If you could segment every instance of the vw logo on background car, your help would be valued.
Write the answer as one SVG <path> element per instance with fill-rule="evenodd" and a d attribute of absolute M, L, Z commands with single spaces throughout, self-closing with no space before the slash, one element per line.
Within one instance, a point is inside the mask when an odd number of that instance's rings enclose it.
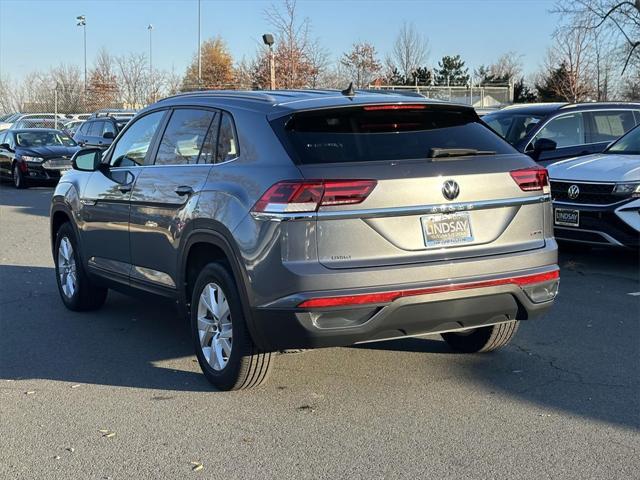
<path fill-rule="evenodd" d="M 568 189 L 568 197 L 573 200 L 577 198 L 580 194 L 580 190 L 578 186 L 578 185 L 573 184 L 575 185 L 571 185 Z"/>
<path fill-rule="evenodd" d="M 443 183 L 442 192 L 444 197 L 449 200 L 453 200 L 458 197 L 460 189 L 458 183 L 453 180 L 448 180 Z"/>

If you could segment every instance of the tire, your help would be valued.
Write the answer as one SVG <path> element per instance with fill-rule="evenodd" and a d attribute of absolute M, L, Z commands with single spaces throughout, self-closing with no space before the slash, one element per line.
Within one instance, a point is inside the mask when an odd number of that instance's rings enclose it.
<path fill-rule="evenodd" d="M 27 182 L 22 172 L 15 162 L 12 167 L 12 176 L 13 184 L 16 189 L 23 189 L 28 188 Z"/>
<path fill-rule="evenodd" d="M 515 335 L 518 329 L 519 321 L 513 321 L 475 329 L 466 332 L 458 332 L 444 333 L 440 335 L 453 350 L 464 353 L 474 353 L 489 352 L 500 348 L 508 344 Z"/>
<path fill-rule="evenodd" d="M 271 353 L 259 350 L 253 341 L 247 327 L 237 287 L 232 276 L 224 265 L 219 263 L 210 263 L 203 268 L 194 285 L 190 309 L 191 329 L 196 355 L 201 368 L 208 381 L 219 390 L 237 390 L 254 388 L 264 383 L 268 376 L 272 362 Z M 213 314 L 214 309 L 218 314 Z"/>
<path fill-rule="evenodd" d="M 99 309 L 104 305 L 109 290 L 92 282 L 86 273 L 80 258 L 74 229 L 69 223 L 65 223 L 59 229 L 56 235 L 54 257 L 56 279 L 60 296 L 65 306 L 72 311 L 87 311 Z"/>

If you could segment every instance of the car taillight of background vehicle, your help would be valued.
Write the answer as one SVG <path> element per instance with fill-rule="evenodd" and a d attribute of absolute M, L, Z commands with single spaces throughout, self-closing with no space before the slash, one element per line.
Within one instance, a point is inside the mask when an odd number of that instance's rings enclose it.
<path fill-rule="evenodd" d="M 364 201 L 373 190 L 378 182 L 374 180 L 304 180 L 300 181 L 282 181 L 275 184 L 266 191 L 256 203 L 252 211 L 258 213 L 282 213 L 315 212 L 322 206 L 332 206 L 358 204 Z"/>
<path fill-rule="evenodd" d="M 548 173 L 546 168 L 537 166 L 534 167 L 516 170 L 510 172 L 511 176 L 518 185 L 523 191 L 543 191 L 548 194 L 549 188 Z"/>

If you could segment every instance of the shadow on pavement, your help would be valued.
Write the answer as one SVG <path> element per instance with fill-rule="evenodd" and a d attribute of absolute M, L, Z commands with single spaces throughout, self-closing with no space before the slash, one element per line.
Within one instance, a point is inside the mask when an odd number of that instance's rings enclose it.
<path fill-rule="evenodd" d="M 177 311 L 172 302 L 162 299 L 143 300 L 131 298 L 110 291 L 106 305 L 100 311 L 79 313 L 68 311 L 58 297 L 53 268 L 8 266 L 2 265 L 0 272 L 0 379 L 46 379 L 70 382 L 156 389 L 196 391 L 213 391 L 195 363 L 191 363 L 193 371 L 176 370 L 161 362 L 194 355 L 186 324 L 179 319 Z"/>
<path fill-rule="evenodd" d="M 49 210 L 50 200 L 55 187 L 33 187 L 23 190 L 16 189 L 10 184 L 3 181 L 0 184 L 0 205 L 10 207 L 14 207 L 22 213 L 32 215 L 49 217 Z"/>

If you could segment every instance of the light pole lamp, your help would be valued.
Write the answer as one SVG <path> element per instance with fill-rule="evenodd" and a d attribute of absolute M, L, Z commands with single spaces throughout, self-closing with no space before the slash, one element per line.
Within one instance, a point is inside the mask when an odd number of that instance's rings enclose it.
<path fill-rule="evenodd" d="M 270 74 L 270 89 L 275 91 L 275 65 L 273 47 L 274 42 L 274 38 L 272 34 L 267 33 L 262 36 L 263 41 L 265 45 L 269 46 L 269 52 Z"/>
<path fill-rule="evenodd" d="M 76 17 L 77 22 L 77 26 L 81 27 L 83 28 L 84 50 L 84 90 L 86 95 L 87 87 L 87 56 L 86 33 L 86 15 L 81 15 Z"/>

